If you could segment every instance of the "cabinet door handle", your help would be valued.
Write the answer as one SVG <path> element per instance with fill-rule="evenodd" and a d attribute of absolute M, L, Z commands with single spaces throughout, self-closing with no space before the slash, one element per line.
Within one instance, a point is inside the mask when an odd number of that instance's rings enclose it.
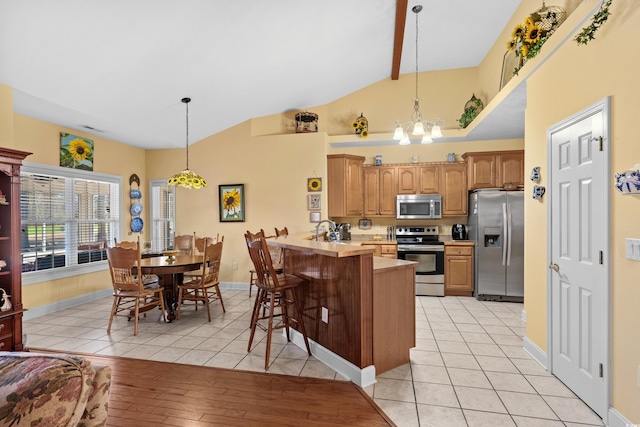
<path fill-rule="evenodd" d="M 5 344 L 6 343 L 2 342 L 0 344 L 0 348 L 3 348 Z"/>
<path fill-rule="evenodd" d="M 0 332 L 5 326 L 5 324 L 0 324 Z"/>

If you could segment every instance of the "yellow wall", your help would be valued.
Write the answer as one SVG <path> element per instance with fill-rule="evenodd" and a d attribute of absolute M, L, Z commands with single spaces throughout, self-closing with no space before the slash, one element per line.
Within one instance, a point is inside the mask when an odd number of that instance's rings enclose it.
<path fill-rule="evenodd" d="M 0 147 L 14 148 L 13 137 L 13 99 L 12 88 L 6 85 L 0 84 Z"/>
<path fill-rule="evenodd" d="M 612 345 L 611 358 L 612 405 L 633 423 L 640 423 L 640 391 L 637 385 L 638 368 L 640 364 L 640 340 L 637 330 L 640 320 L 638 305 L 640 301 L 640 262 L 625 260 L 625 237 L 640 238 L 640 224 L 637 220 L 640 210 L 640 196 L 621 196 L 613 186 L 613 174 L 627 169 L 640 162 L 637 131 L 638 99 L 640 92 L 637 82 L 637 71 L 640 67 L 640 58 L 628 51 L 628 41 L 640 38 L 640 5 L 634 0 L 616 0 L 611 8 L 612 16 L 588 46 L 579 46 L 574 42 L 568 42 L 528 81 L 525 146 L 526 154 L 526 171 L 535 166 L 542 166 L 542 185 L 546 185 L 547 171 L 546 131 L 551 126 L 606 97 L 611 95 L 611 128 L 610 153 L 611 157 L 610 240 Z M 546 310 L 547 244 L 546 233 L 539 231 L 547 229 L 547 198 L 543 203 L 528 199 L 525 208 L 526 225 L 525 308 L 527 312 L 527 336 L 545 351 L 547 335 Z M 531 191 L 531 184 L 527 184 L 526 191 Z"/>
<path fill-rule="evenodd" d="M 138 235 L 127 235 L 131 217 L 129 213 L 130 201 L 128 197 L 129 176 L 135 172 L 140 178 L 142 183 L 148 182 L 145 170 L 145 150 L 119 143 L 16 114 L 13 118 L 14 148 L 34 153 L 25 160 L 29 162 L 55 166 L 59 165 L 60 132 L 67 132 L 94 140 L 94 171 L 109 174 L 122 176 L 123 193 L 121 230 L 123 240 L 134 240 Z M 99 272 L 23 286 L 23 302 L 25 307 L 33 308 L 94 292 L 111 287 L 111 280 L 107 269 Z M 143 184 L 143 205 L 148 195 Z M 143 212 L 143 222 L 148 218 L 148 210 Z M 148 228 L 142 231 L 148 232 Z"/>
<path fill-rule="evenodd" d="M 308 232 L 312 229 L 307 208 L 307 178 L 325 175 L 326 163 L 324 133 L 278 135 L 251 137 L 251 121 L 247 121 L 189 146 L 189 167 L 206 178 L 209 187 L 198 190 L 177 189 L 177 233 L 182 234 L 195 232 L 199 235 L 225 235 L 221 275 L 221 281 L 248 283 L 251 266 L 243 235 L 248 230 L 255 232 L 263 228 L 267 234 L 274 234 L 274 227 L 288 227 L 290 233 Z M 219 222 L 218 186 L 222 184 L 245 184 L 246 222 Z M 162 179 L 184 167 L 185 162 L 184 151 L 170 150 L 154 150 L 148 152 L 147 171 L 148 179 Z M 326 218 L 326 191 L 323 191 L 323 218 Z M 232 262 L 238 262 L 238 270 L 232 270 Z M 276 115 L 272 119 L 279 123 L 282 116 Z"/>

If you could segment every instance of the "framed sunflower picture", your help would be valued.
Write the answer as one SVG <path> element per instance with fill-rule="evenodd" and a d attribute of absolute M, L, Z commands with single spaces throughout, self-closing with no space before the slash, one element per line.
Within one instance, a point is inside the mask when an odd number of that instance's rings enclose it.
<path fill-rule="evenodd" d="M 60 135 L 60 166 L 65 167 L 89 171 L 93 171 L 94 157 L 94 141 L 67 133 L 61 132 Z"/>
<path fill-rule="evenodd" d="M 308 178 L 307 181 L 307 188 L 308 192 L 318 192 L 322 191 L 322 178 L 316 177 L 314 178 Z"/>
<path fill-rule="evenodd" d="M 245 203 L 244 184 L 233 184 L 231 185 L 219 185 L 219 218 L 221 222 L 245 222 Z"/>

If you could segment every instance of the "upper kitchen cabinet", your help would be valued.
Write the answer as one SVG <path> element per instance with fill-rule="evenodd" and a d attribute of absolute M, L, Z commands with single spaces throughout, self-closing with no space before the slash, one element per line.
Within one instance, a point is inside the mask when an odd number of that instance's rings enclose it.
<path fill-rule="evenodd" d="M 363 212 L 363 164 L 366 157 L 344 154 L 339 155 L 327 155 L 327 173 L 328 213 L 329 217 L 361 216 Z"/>
<path fill-rule="evenodd" d="M 440 194 L 442 195 L 442 216 L 466 216 L 468 212 L 467 173 L 467 165 L 462 163 L 441 164 Z"/>
<path fill-rule="evenodd" d="M 473 152 L 463 154 L 463 159 L 466 159 L 467 163 L 469 181 L 468 186 L 469 190 L 485 188 L 502 188 L 505 184 L 524 185 L 524 150 L 515 150 L 511 151 Z"/>
<path fill-rule="evenodd" d="M 431 165 L 409 166 L 397 166 L 398 184 L 397 194 L 435 194 L 439 193 L 440 168 L 440 164 L 429 164 Z"/>
<path fill-rule="evenodd" d="M 369 216 L 388 216 L 395 217 L 396 176 L 396 167 L 374 166 L 364 166 L 364 215 Z"/>

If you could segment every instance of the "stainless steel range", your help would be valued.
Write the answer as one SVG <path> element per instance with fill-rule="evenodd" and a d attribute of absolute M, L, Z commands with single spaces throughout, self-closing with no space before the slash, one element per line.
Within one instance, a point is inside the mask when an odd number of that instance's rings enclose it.
<path fill-rule="evenodd" d="M 444 243 L 438 240 L 438 226 L 398 226 L 396 229 L 396 239 L 398 243 L 398 258 L 419 263 L 416 270 L 416 295 L 440 296 L 444 296 Z"/>

